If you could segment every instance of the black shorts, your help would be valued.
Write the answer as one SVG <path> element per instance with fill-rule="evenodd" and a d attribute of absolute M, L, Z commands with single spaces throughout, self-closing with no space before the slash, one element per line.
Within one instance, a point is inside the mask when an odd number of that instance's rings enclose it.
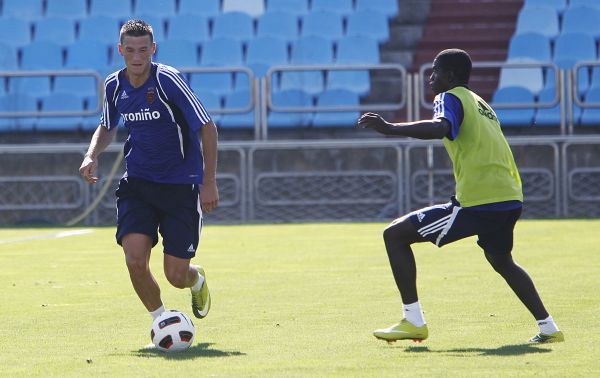
<path fill-rule="evenodd" d="M 128 177 L 120 180 L 118 189 L 116 190 L 117 204 L 117 230 L 116 235 L 117 243 L 121 246 L 123 236 L 130 233 L 140 233 L 150 236 L 153 242 L 153 246 L 157 244 L 159 231 L 163 239 L 164 253 L 178 257 L 188 259 L 194 257 L 199 243 L 202 225 L 202 214 L 199 204 L 199 186 L 195 184 L 166 184 L 150 182 L 145 180 Z"/>
<path fill-rule="evenodd" d="M 454 198 L 449 203 L 428 207 L 413 212 L 400 219 L 408 217 L 421 236 L 440 247 L 446 244 L 471 236 L 478 235 L 477 243 L 486 253 L 499 254 L 506 254 L 511 252 L 513 247 L 513 233 L 514 227 L 521 214 L 522 207 L 504 211 L 471 210 L 467 208 L 462 208 Z"/>

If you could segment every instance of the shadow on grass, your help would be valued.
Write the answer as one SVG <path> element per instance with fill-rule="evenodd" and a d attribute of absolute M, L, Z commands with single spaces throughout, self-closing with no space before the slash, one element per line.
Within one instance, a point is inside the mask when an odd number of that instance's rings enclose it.
<path fill-rule="evenodd" d="M 145 347 L 132 352 L 135 356 L 148 358 L 155 357 L 176 360 L 183 360 L 199 358 L 242 356 L 247 354 L 237 351 L 226 351 L 210 348 L 213 343 L 200 343 L 190 347 L 189 349 L 183 351 L 170 353 L 166 353 L 152 347 Z"/>
<path fill-rule="evenodd" d="M 552 351 L 551 349 L 543 348 L 537 345 L 531 344 L 517 344 L 513 345 L 506 345 L 496 348 L 461 348 L 442 350 L 432 350 L 425 346 L 410 346 L 404 349 L 406 352 L 413 353 L 442 353 L 451 355 L 468 357 L 473 355 L 490 356 L 515 356 L 528 354 L 547 353 Z"/>

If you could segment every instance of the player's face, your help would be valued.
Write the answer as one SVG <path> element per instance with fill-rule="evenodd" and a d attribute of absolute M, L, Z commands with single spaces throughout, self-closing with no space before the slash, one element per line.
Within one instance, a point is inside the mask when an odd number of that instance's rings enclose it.
<path fill-rule="evenodd" d="M 123 37 L 123 42 L 118 45 L 119 52 L 124 58 L 128 73 L 134 75 L 142 75 L 149 71 L 152 58 L 152 56 L 155 52 L 156 48 L 156 43 L 150 41 L 150 36 L 126 36 Z"/>
<path fill-rule="evenodd" d="M 433 62 L 433 70 L 430 76 L 429 81 L 430 86 L 433 91 L 436 95 L 440 93 L 444 92 L 452 88 L 451 84 L 452 76 L 450 72 L 442 68 L 439 63 L 437 59 Z"/>

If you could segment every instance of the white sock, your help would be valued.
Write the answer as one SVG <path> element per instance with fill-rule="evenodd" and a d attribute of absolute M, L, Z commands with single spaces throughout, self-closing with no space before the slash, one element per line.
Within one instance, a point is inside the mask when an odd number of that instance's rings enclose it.
<path fill-rule="evenodd" d="M 415 326 L 419 327 L 424 326 L 425 322 L 422 310 L 419 301 L 411 304 L 403 304 L 404 318 Z"/>
<path fill-rule="evenodd" d="M 540 329 L 540 332 L 546 334 L 551 334 L 560 330 L 558 328 L 557 326 L 552 317 L 553 316 L 550 316 L 545 319 L 541 320 L 538 320 L 537 323 Z"/>
<path fill-rule="evenodd" d="M 153 320 L 160 316 L 165 310 L 164 305 L 161 305 L 158 309 L 149 312 L 153 319 Z"/>
<path fill-rule="evenodd" d="M 199 272 L 198 275 L 198 279 L 197 281 L 191 288 L 192 291 L 197 291 L 201 290 L 202 286 L 204 282 L 204 278 Z"/>

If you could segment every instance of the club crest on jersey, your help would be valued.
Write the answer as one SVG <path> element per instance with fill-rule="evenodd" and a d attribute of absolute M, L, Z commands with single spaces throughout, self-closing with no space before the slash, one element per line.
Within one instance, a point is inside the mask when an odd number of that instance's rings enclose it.
<path fill-rule="evenodd" d="M 151 104 L 154 102 L 155 98 L 155 91 L 154 87 L 149 87 L 146 94 L 147 103 L 150 104 Z"/>

